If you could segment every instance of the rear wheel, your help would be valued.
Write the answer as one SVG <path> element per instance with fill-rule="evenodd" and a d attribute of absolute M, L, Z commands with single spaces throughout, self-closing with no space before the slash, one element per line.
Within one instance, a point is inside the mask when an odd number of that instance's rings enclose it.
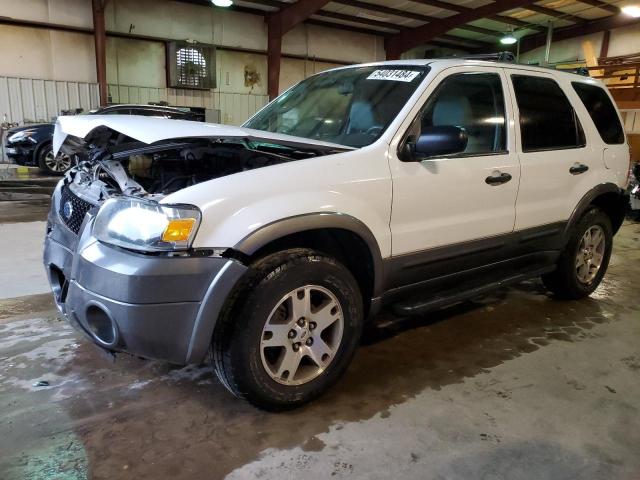
<path fill-rule="evenodd" d="M 218 377 L 232 393 L 263 409 L 280 410 L 294 408 L 312 400 L 328 389 L 346 370 L 358 344 L 362 328 L 363 311 L 362 301 L 357 283 L 349 271 L 334 259 L 308 249 L 293 249 L 268 256 L 254 264 L 244 282 L 231 297 L 214 334 L 214 364 Z"/>
<path fill-rule="evenodd" d="M 559 297 L 569 299 L 578 299 L 590 295 L 598 286 L 607 270 L 612 248 L 613 233 L 610 219 L 605 213 L 595 206 L 587 211 L 573 229 L 568 242 L 558 262 L 557 270 L 542 277 L 546 287 Z"/>
<path fill-rule="evenodd" d="M 54 175 L 61 175 L 71 168 L 72 164 L 72 160 L 70 156 L 59 151 L 58 156 L 54 156 L 52 146 L 51 144 L 47 144 L 40 148 L 38 155 L 38 165 L 41 171 Z"/>

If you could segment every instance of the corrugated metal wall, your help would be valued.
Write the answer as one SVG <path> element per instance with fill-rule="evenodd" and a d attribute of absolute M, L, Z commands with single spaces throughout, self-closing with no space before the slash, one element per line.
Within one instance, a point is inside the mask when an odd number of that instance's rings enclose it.
<path fill-rule="evenodd" d="M 622 110 L 621 112 L 623 119 L 625 132 L 628 134 L 640 134 L 640 110 Z"/>
<path fill-rule="evenodd" d="M 97 84 L 90 83 L 21 78 L 0 76 L 0 122 L 5 122 L 23 124 L 49 122 L 63 110 L 82 108 L 87 111 L 98 106 L 99 100 Z"/>
<path fill-rule="evenodd" d="M 23 124 L 49 122 L 63 110 L 81 108 L 85 111 L 97 108 L 99 103 L 98 84 L 77 82 L 22 78 L 0 76 L 0 123 L 5 122 Z M 184 90 L 116 85 L 108 85 L 111 103 L 146 103 L 164 101 L 170 105 L 221 109 L 221 123 L 238 125 L 242 123 L 268 102 L 268 97 L 264 95 L 225 93 L 202 90 Z"/>
<path fill-rule="evenodd" d="M 229 93 L 205 90 L 188 90 L 164 88 L 141 87 L 109 84 L 109 91 L 110 103 L 142 103 L 165 101 L 170 105 L 179 106 L 217 109 L 221 110 L 221 123 L 239 125 L 268 103 L 268 95 Z"/>

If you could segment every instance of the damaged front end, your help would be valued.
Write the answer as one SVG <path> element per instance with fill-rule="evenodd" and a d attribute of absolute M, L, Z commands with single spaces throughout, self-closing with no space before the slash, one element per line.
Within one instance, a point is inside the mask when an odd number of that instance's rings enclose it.
<path fill-rule="evenodd" d="M 171 205 L 161 202 L 167 195 L 196 184 L 258 168 L 343 151 L 342 147 L 320 142 L 304 142 L 290 138 L 257 138 L 254 132 L 233 127 L 207 126 L 200 123 L 148 118 L 104 119 L 97 124 L 94 116 L 89 120 L 60 118 L 54 137 L 54 148 L 76 156 L 77 165 L 66 174 L 55 190 L 48 219 L 44 250 L 44 262 L 57 306 L 69 321 L 101 347 L 111 351 L 122 351 L 145 357 L 162 359 L 181 364 L 201 362 L 206 355 L 216 318 L 228 294 L 247 268 L 241 263 L 211 250 L 193 251 L 190 246 L 202 220 L 200 210 L 192 205 Z"/>
<path fill-rule="evenodd" d="M 108 128 L 104 127 L 93 132 L 87 139 L 68 137 L 60 150 L 77 158 L 77 165 L 64 180 L 89 189 L 87 193 L 96 201 L 102 201 L 114 195 L 135 196 L 158 200 L 171 193 L 202 182 L 237 173 L 287 162 L 319 156 L 346 150 L 338 146 L 310 145 L 303 146 L 249 138 L 188 138 L 163 140 L 150 145 L 134 140 Z"/>

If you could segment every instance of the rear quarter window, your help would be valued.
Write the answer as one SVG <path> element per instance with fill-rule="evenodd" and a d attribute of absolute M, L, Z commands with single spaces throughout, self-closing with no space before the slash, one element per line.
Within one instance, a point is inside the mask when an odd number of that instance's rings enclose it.
<path fill-rule="evenodd" d="M 576 148 L 584 147 L 586 143 L 583 130 L 570 102 L 557 82 L 549 78 L 534 76 L 513 74 L 511 78 L 516 96 L 516 100 L 519 112 L 522 146 L 523 152 Z"/>
<path fill-rule="evenodd" d="M 583 103 L 595 125 L 603 141 L 608 144 L 621 144 L 625 141 L 623 128 L 620 122 L 615 108 L 608 95 L 603 88 L 597 86 L 579 82 L 572 82 L 572 86 Z"/>

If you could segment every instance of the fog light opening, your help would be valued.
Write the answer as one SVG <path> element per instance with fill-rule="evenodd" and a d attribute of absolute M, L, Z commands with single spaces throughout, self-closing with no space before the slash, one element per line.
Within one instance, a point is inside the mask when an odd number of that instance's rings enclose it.
<path fill-rule="evenodd" d="M 86 323 L 92 335 L 101 343 L 108 346 L 114 345 L 116 341 L 116 331 L 115 324 L 106 312 L 101 307 L 94 305 L 88 307 L 86 314 Z"/>
<path fill-rule="evenodd" d="M 58 303 L 64 303 L 66 299 L 66 295 L 68 287 L 68 283 L 64 274 L 63 271 L 54 265 L 50 265 L 50 271 L 51 287 Z"/>

